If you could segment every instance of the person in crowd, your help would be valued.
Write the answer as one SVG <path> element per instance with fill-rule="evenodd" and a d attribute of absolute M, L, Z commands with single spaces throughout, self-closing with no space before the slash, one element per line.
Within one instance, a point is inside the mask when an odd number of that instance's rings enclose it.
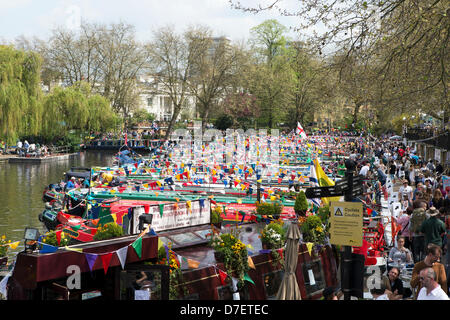
<path fill-rule="evenodd" d="M 364 162 L 364 165 L 362 166 L 360 171 L 359 174 L 364 176 L 365 177 L 366 177 L 369 170 L 370 169 L 369 164 L 370 163 Z"/>
<path fill-rule="evenodd" d="M 444 204 L 444 198 L 443 198 L 441 190 L 438 188 L 437 188 L 434 190 L 433 197 L 431 200 L 431 205 L 437 209 L 438 211 Z"/>
<path fill-rule="evenodd" d="M 413 263 L 413 260 L 411 252 L 408 248 L 405 247 L 405 238 L 401 236 L 397 240 L 397 247 L 393 247 L 389 252 L 388 261 L 391 262 L 398 264 L 399 263 L 404 264 L 408 264 Z"/>
<path fill-rule="evenodd" d="M 411 287 L 416 289 L 416 295 L 422 287 L 422 283 L 420 281 L 420 271 L 426 268 L 432 268 L 436 274 L 435 281 L 440 284 L 442 289 L 447 293 L 447 278 L 444 266 L 443 264 L 439 263 L 442 253 L 442 249 L 438 245 L 430 244 L 427 248 L 427 254 L 424 259 L 424 260 L 417 262 L 414 266 L 410 283 Z"/>
<path fill-rule="evenodd" d="M 383 276 L 382 280 L 384 284 L 387 289 L 387 293 L 390 300 L 400 300 L 409 297 L 412 292 L 408 287 L 405 290 L 403 282 L 400 278 L 400 269 L 396 267 L 392 267 L 389 271 L 387 276 Z"/>
<path fill-rule="evenodd" d="M 339 298 L 342 294 L 342 293 L 339 288 L 332 287 L 328 287 L 324 289 L 322 293 L 324 301 L 325 300 L 339 300 Z"/>
<path fill-rule="evenodd" d="M 379 288 L 375 287 L 370 289 L 370 292 L 373 298 L 373 300 L 390 300 L 389 294 L 390 296 L 391 294 L 391 293 L 388 289 L 385 281 L 382 281 L 380 284 Z"/>
<path fill-rule="evenodd" d="M 419 275 L 419 279 L 421 283 L 422 287 L 418 293 L 417 300 L 449 300 L 448 294 L 436 280 L 437 276 L 433 268 L 427 267 L 420 271 Z"/>
<path fill-rule="evenodd" d="M 71 178 L 67 183 L 65 186 L 66 191 L 67 190 L 70 190 L 76 188 L 76 179 L 75 177 L 71 177 Z"/>
<path fill-rule="evenodd" d="M 412 250 L 412 233 L 410 229 L 410 221 L 411 215 L 413 211 L 413 207 L 412 206 L 405 208 L 407 209 L 402 211 L 402 215 L 397 219 L 397 223 L 400 227 L 401 228 L 399 232 L 400 237 L 403 237 L 405 241 L 404 246 L 409 249 Z"/>
<path fill-rule="evenodd" d="M 429 218 L 423 221 L 418 231 L 425 235 L 425 245 L 432 243 L 442 247 L 442 235 L 446 233 L 445 223 L 440 220 L 438 216 L 440 215 L 439 211 L 435 207 L 431 207 L 427 212 Z"/>
<path fill-rule="evenodd" d="M 378 177 L 378 181 L 380 182 L 382 186 L 384 186 L 387 180 L 387 176 L 386 175 L 383 171 L 380 164 L 378 164 L 377 166 L 376 164 L 376 169 Z"/>
<path fill-rule="evenodd" d="M 412 205 L 413 197 L 413 191 L 412 187 L 408 185 L 408 182 L 405 178 L 402 182 L 402 186 L 399 188 L 398 195 L 398 199 L 402 202 L 400 203 L 405 204 L 407 205 L 403 207 L 408 207 Z"/>
<path fill-rule="evenodd" d="M 420 228 L 422 224 L 428 217 L 426 210 L 427 206 L 425 202 L 416 200 L 413 204 L 413 211 L 411 215 L 410 222 L 410 230 L 412 234 L 412 244 L 413 258 L 415 263 L 423 259 L 425 250 L 425 240 L 424 235 L 420 233 Z"/>
<path fill-rule="evenodd" d="M 394 184 L 396 180 L 396 178 L 395 180 L 397 169 L 397 165 L 396 167 L 395 161 L 391 160 L 389 164 L 389 175 L 390 179 Z"/>

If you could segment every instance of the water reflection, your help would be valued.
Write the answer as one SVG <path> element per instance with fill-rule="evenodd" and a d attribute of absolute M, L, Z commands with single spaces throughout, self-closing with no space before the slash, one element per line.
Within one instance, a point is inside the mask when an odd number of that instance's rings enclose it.
<path fill-rule="evenodd" d="M 42 224 L 38 219 L 38 215 L 44 210 L 44 204 L 42 200 L 42 194 L 44 189 L 48 184 L 60 181 L 63 177 L 64 173 L 72 167 L 84 167 L 107 166 L 112 165 L 113 157 L 114 153 L 87 151 L 80 153 L 76 156 L 66 160 L 51 163 L 33 164 L 27 164 L 0 162 L 0 236 L 4 235 L 13 242 L 18 240 L 22 241 L 24 230 L 26 226 L 37 228 L 42 232 L 46 231 Z"/>

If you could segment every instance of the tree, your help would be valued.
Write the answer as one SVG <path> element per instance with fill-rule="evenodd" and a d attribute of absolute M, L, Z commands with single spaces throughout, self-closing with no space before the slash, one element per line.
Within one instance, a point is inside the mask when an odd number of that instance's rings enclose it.
<path fill-rule="evenodd" d="M 110 129 L 114 129 L 117 122 L 117 117 L 112 110 L 109 101 L 105 98 L 97 94 L 91 94 L 89 84 L 85 83 L 76 83 L 72 86 L 67 88 L 55 87 L 50 94 L 46 95 L 43 102 L 45 112 L 44 117 L 43 136 L 49 140 L 54 140 L 65 136 L 69 130 L 74 130 L 89 131 L 94 130 L 105 131 Z"/>
<path fill-rule="evenodd" d="M 42 120 L 42 113 L 40 81 L 40 73 L 41 59 L 38 54 L 15 49 L 11 46 L 0 46 L 0 139 L 5 139 L 8 144 L 15 143 L 18 137 L 25 135 L 30 135 L 37 134 L 41 128 Z"/>
<path fill-rule="evenodd" d="M 206 124 L 209 120 L 213 107 L 217 107 L 228 91 L 233 90 L 232 84 L 235 77 L 239 75 L 238 71 L 243 54 L 240 48 L 232 45 L 226 37 L 219 37 L 213 38 L 211 30 L 208 27 L 198 26 L 189 28 L 185 35 L 190 53 L 191 65 L 189 72 L 189 90 L 195 97 L 197 104 L 197 111 L 202 121 L 202 130 L 205 129 Z"/>
<path fill-rule="evenodd" d="M 341 50 L 345 50 L 342 61 L 346 63 L 364 55 L 366 60 L 376 68 L 372 82 L 378 86 L 373 86 L 373 93 L 378 95 L 376 105 L 386 107 L 392 110 L 393 105 L 403 104 L 408 98 L 415 101 L 407 106 L 411 110 L 425 109 L 433 113 L 444 122 L 448 122 L 450 104 L 448 95 L 449 25 L 450 10 L 446 0 L 388 0 L 384 1 L 374 0 L 361 1 L 351 0 L 334 1 L 330 0 L 299 0 L 294 10 L 288 10 L 281 7 L 282 0 L 274 0 L 265 6 L 258 4 L 250 6 L 242 5 L 240 1 L 229 0 L 233 8 L 247 12 L 258 13 L 267 10 L 278 10 L 281 15 L 299 17 L 298 24 L 294 29 L 304 34 L 320 54 L 332 56 Z M 322 28 L 311 29 L 320 24 Z M 393 84 L 401 85 L 392 89 Z M 384 94 L 385 90 L 393 95 Z"/>
<path fill-rule="evenodd" d="M 166 133 L 165 139 L 168 139 L 173 130 L 175 122 L 181 113 L 183 106 L 187 103 L 187 99 L 189 95 L 189 73 L 192 67 L 194 61 L 193 52 L 189 47 L 186 35 L 182 36 L 176 34 L 172 27 L 168 26 L 160 29 L 153 33 L 153 41 L 147 47 L 152 60 L 153 72 L 158 75 L 156 81 L 158 89 L 155 92 L 168 95 L 173 107 L 173 112 Z"/>
<path fill-rule="evenodd" d="M 283 34 L 285 28 L 275 20 L 268 20 L 257 26 L 252 29 L 252 37 L 251 41 L 254 45 L 253 50 L 257 53 L 255 58 L 253 67 L 248 74 L 248 85 L 251 94 L 255 97 L 260 110 L 259 124 L 271 128 L 277 126 L 278 122 L 284 118 L 284 114 L 287 109 L 294 82 L 293 74 L 288 62 L 289 57 L 286 47 L 286 39 Z M 261 60 L 261 53 L 266 57 Z"/>
<path fill-rule="evenodd" d="M 306 212 L 308 209 L 308 204 L 306 196 L 304 191 L 301 191 L 297 194 L 296 199 L 294 205 L 294 210 L 297 215 L 301 216 L 305 216 Z"/>
<path fill-rule="evenodd" d="M 59 78 L 67 85 L 71 86 L 81 80 L 89 83 L 91 90 L 101 94 L 110 100 L 114 110 L 125 118 L 138 106 L 138 97 L 137 78 L 140 72 L 146 68 L 148 63 L 148 56 L 142 45 L 136 41 L 134 26 L 122 23 L 112 24 L 94 24 L 83 22 L 78 32 L 71 31 L 61 27 L 54 29 L 48 43 L 38 42 L 38 50 L 44 58 L 44 69 L 48 83 Z"/>

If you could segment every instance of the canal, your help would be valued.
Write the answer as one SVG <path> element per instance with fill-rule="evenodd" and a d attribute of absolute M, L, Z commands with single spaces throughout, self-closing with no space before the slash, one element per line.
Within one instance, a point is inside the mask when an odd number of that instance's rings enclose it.
<path fill-rule="evenodd" d="M 23 249 L 23 238 L 25 227 L 31 227 L 38 228 L 42 234 L 45 232 L 45 228 L 39 220 L 38 216 L 44 209 L 44 203 L 42 200 L 42 196 L 44 188 L 51 183 L 59 182 L 63 179 L 64 173 L 72 167 L 84 167 L 111 166 L 114 158 L 114 152 L 84 151 L 67 160 L 37 164 L 31 164 L 0 162 L 0 236 L 4 235 L 12 242 L 17 241 L 21 241 L 20 246 L 15 250 L 10 250 L 8 256 L 12 258 L 15 254 Z"/>

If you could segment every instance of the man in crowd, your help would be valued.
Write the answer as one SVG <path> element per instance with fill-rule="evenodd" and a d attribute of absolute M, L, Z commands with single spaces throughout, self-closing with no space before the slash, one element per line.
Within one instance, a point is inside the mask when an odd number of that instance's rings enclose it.
<path fill-rule="evenodd" d="M 433 268 L 428 267 L 422 270 L 421 270 L 419 275 L 419 279 L 422 285 L 422 287 L 418 294 L 417 300 L 449 300 L 447 293 L 442 288 L 436 280 L 436 274 Z"/>
<path fill-rule="evenodd" d="M 413 269 L 411 281 L 410 283 L 412 288 L 416 288 L 416 293 L 422 289 L 423 284 L 420 280 L 420 272 L 427 268 L 432 268 L 435 274 L 434 279 L 441 287 L 444 292 L 447 292 L 447 279 L 445 269 L 443 264 L 439 263 L 442 253 L 442 249 L 438 245 L 430 244 L 427 248 L 427 254 L 424 260 L 416 263 Z"/>

